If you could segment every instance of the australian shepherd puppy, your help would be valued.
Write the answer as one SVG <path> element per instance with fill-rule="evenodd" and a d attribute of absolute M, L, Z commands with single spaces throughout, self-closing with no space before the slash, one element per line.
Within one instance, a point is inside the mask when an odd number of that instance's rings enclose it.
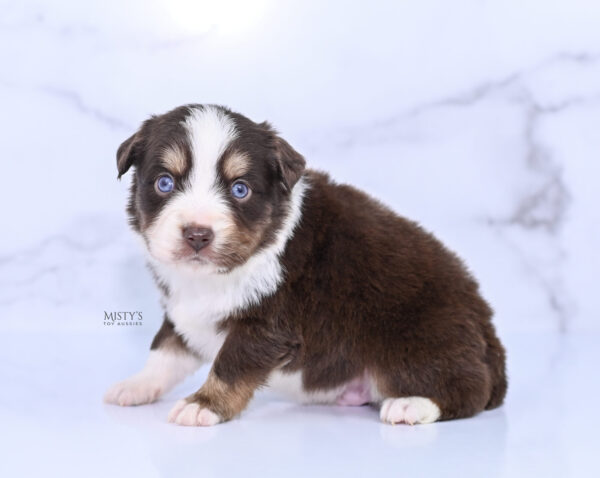
<path fill-rule="evenodd" d="M 180 425 L 207 426 L 232 419 L 242 412 L 259 387 L 278 387 L 302 402 L 377 406 L 382 422 L 416 424 L 465 417 L 500 406 L 506 393 L 505 353 L 491 322 L 492 310 L 478 292 L 478 285 L 459 259 L 419 225 L 398 215 L 368 195 L 348 185 L 336 184 L 326 174 L 305 168 L 305 160 L 267 123 L 257 123 L 222 106 L 189 104 L 149 119 L 117 149 L 118 177 L 134 167 L 128 211 L 132 228 L 144 241 L 150 267 L 162 296 L 165 320 L 152 343 L 148 361 L 141 372 L 111 387 L 104 400 L 123 406 L 151 403 L 205 363 L 213 363 L 206 382 L 192 395 L 176 403 L 167 419 Z"/>

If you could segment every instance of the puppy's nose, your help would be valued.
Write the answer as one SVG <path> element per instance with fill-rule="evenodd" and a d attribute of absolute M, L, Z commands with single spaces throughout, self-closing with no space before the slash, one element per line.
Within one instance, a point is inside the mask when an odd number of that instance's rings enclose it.
<path fill-rule="evenodd" d="M 182 233 L 185 240 L 196 252 L 207 246 L 213 241 L 214 235 L 212 229 L 206 227 L 200 226 L 188 226 L 183 229 Z"/>

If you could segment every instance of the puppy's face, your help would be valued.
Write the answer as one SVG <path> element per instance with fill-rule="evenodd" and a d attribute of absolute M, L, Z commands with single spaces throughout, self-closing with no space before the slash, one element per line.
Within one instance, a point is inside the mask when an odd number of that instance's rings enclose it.
<path fill-rule="evenodd" d="M 146 121 L 138 132 L 124 142 L 117 151 L 117 165 L 120 177 L 133 165 L 135 171 L 128 208 L 131 225 L 143 238 L 151 256 L 160 263 L 202 269 L 211 272 L 226 272 L 243 263 L 253 254 L 273 241 L 288 212 L 291 190 L 304 171 L 304 159 L 276 134 L 267 123 L 258 124 L 225 108 L 216 106 L 189 105 L 181 107 Z"/>

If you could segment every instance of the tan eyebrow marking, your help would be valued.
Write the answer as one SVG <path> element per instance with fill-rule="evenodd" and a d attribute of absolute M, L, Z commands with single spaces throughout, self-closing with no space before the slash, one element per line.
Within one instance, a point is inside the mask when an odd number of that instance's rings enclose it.
<path fill-rule="evenodd" d="M 243 153 L 236 152 L 228 156 L 225 160 L 223 166 L 223 170 L 228 179 L 234 179 L 242 176 L 248 172 L 250 167 L 250 161 L 247 155 Z"/>
<path fill-rule="evenodd" d="M 162 158 L 162 162 L 165 167 L 171 172 L 178 175 L 183 175 L 185 171 L 186 167 L 186 159 L 184 151 L 180 147 L 176 146 L 170 146 L 163 151 Z"/>

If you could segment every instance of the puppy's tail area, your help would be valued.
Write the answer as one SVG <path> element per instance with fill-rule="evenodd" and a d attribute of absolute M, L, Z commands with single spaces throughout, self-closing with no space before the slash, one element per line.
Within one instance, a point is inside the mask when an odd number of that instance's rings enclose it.
<path fill-rule="evenodd" d="M 486 356 L 486 361 L 488 365 L 491 377 L 492 387 L 490 398 L 484 409 L 488 410 L 499 407 L 503 403 L 507 389 L 506 362 L 506 354 L 504 348 L 496 335 L 494 328 L 492 324 L 487 324 L 484 334 L 488 345 Z"/>

